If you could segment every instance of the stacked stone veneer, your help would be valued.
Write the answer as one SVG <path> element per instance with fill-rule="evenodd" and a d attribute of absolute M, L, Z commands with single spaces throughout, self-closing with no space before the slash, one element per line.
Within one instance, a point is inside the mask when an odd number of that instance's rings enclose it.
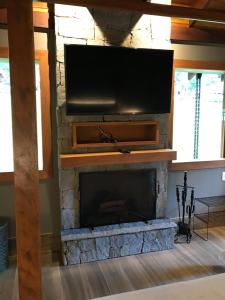
<path fill-rule="evenodd" d="M 119 45 L 129 47 L 134 47 L 157 48 L 170 49 L 170 19 L 127 12 L 120 12 L 97 9 L 90 9 L 79 7 L 60 5 L 55 5 L 55 11 L 57 63 L 57 108 L 58 142 L 58 153 L 67 153 L 78 152 L 72 148 L 72 122 L 103 121 L 121 121 L 144 120 L 159 120 L 160 124 L 160 145 L 137 147 L 129 147 L 132 149 L 143 149 L 168 148 L 168 114 L 112 116 L 111 115 L 103 116 L 67 116 L 65 112 L 65 85 L 64 44 L 110 45 Z M 72 228 L 79 228 L 79 206 L 80 202 L 79 197 L 79 172 L 121 170 L 147 168 L 157 168 L 157 173 L 158 195 L 157 199 L 156 212 L 157 217 L 165 217 L 167 192 L 167 162 L 128 165 L 89 167 L 72 169 L 62 169 L 59 162 L 60 191 L 61 205 L 61 218 L 62 230 L 68 230 Z M 79 152 L 97 152 L 111 150 L 113 148 L 95 149 L 89 149 L 83 148 Z M 170 4 L 170 0 L 165 0 L 160 3 Z"/>
<path fill-rule="evenodd" d="M 174 237 L 176 228 L 176 224 L 168 220 L 161 219 L 159 220 L 148 221 L 148 223 L 139 222 L 119 224 L 106 226 L 100 226 L 93 229 L 86 228 L 82 229 L 69 230 L 62 234 L 62 238 L 64 251 L 63 256 L 65 266 L 66 265 L 76 264 L 125 256 L 151 252 L 171 249 L 174 245 Z"/>

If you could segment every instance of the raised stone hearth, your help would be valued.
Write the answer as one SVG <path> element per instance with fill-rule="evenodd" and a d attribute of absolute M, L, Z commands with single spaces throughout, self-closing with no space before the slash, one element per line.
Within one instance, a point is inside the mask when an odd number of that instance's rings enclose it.
<path fill-rule="evenodd" d="M 77 264 L 94 261 L 126 256 L 157 251 L 172 249 L 174 246 L 174 237 L 176 229 L 176 224 L 166 219 L 157 219 L 159 220 L 148 221 L 147 223 L 141 222 L 128 223 L 105 226 L 94 227 L 93 229 L 87 228 L 69 230 L 63 231 L 61 237 L 63 245 L 63 256 L 65 265 Z"/>

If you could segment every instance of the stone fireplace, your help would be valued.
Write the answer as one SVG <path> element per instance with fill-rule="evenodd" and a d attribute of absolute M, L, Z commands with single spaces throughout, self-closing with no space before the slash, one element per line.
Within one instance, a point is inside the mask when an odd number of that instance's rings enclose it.
<path fill-rule="evenodd" d="M 63 169 L 60 170 L 60 179 L 61 201 L 61 219 L 62 229 L 64 230 L 83 227 L 80 221 L 81 209 L 81 204 L 80 200 L 81 196 L 81 189 L 83 188 L 80 183 L 80 178 L 85 175 L 92 174 L 115 173 L 120 172 L 124 172 L 128 174 L 131 172 L 131 174 L 135 172 L 140 173 L 148 173 L 153 169 L 155 174 L 154 179 L 149 178 L 145 181 L 149 180 L 148 192 L 152 198 L 152 196 L 155 192 L 156 197 L 155 200 L 155 218 L 165 218 L 166 216 L 167 183 L 167 162 L 155 162 L 153 163 L 122 165 L 90 167 Z M 91 197 L 93 195 L 86 190 L 85 192 Z"/>
<path fill-rule="evenodd" d="M 71 168 L 62 168 L 59 160 L 60 193 L 61 197 L 61 224 L 62 232 L 61 236 L 63 251 L 64 264 L 67 265 L 147 252 L 173 248 L 175 224 L 166 219 L 167 183 L 167 162 L 163 161 L 143 163 L 106 165 L 98 166 Z M 65 110 L 64 44 L 115 45 L 130 47 L 161 48 L 170 49 L 170 19 L 127 12 L 115 12 L 98 9 L 89 9 L 71 6 L 55 5 L 57 61 L 57 112 L 58 134 L 58 153 L 81 153 L 106 151 L 114 151 L 109 147 L 91 149 L 85 148 L 73 149 L 72 144 L 72 123 L 76 122 L 133 121 L 150 120 L 159 122 L 159 143 L 155 145 L 128 147 L 128 150 L 161 149 L 168 148 L 168 114 L 112 116 L 67 116 Z M 158 1 L 169 4 L 170 0 Z M 99 184 L 104 179 L 103 188 Z M 122 183 L 119 191 L 118 189 L 119 183 Z M 121 179 L 123 175 L 127 179 Z M 94 209 L 92 203 L 96 204 Z M 86 214 L 89 218 L 87 221 Z"/>

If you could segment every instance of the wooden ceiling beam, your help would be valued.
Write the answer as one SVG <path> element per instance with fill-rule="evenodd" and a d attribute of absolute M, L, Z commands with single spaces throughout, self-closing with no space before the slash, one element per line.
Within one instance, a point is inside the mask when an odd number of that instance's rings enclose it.
<path fill-rule="evenodd" d="M 179 6 L 183 6 L 190 7 L 190 0 L 172 0 L 171 3 L 172 5 Z"/>
<path fill-rule="evenodd" d="M 88 7 L 105 8 L 109 9 L 131 11 L 137 12 L 145 14 L 155 15 L 169 17 L 173 17 L 194 20 L 200 20 L 210 22 L 221 23 L 225 24 L 225 12 L 203 9 L 199 8 L 206 2 L 211 0 L 194 0 L 192 3 L 193 7 L 179 6 L 177 4 L 173 5 L 169 5 L 150 3 L 143 0 L 137 0 L 133 1 L 125 0 L 107 0 L 109 1 L 101 0 L 43 0 L 39 2 L 54 4 L 61 4 L 81 6 Z M 0 0 L 0 8 L 4 8 L 7 7 L 7 2 L 10 0 Z"/>
<path fill-rule="evenodd" d="M 47 2 L 51 3 L 81 6 L 93 8 L 104 8 L 108 9 L 130 11 L 137 12 L 145 14 L 162 16 L 169 17 L 175 17 L 189 19 L 206 21 L 210 22 L 225 23 L 225 12 L 215 11 L 203 9 L 184 7 L 169 5 L 157 4 L 146 2 L 141 2 L 125 0 L 65 0 L 48 0 Z"/>
<path fill-rule="evenodd" d="M 212 1 L 210 0 L 195 0 L 191 2 L 193 3 L 192 4 L 191 7 L 201 9 L 206 7 L 209 3 L 210 2 Z"/>
<path fill-rule="evenodd" d="M 225 44 L 225 31 L 213 29 L 206 29 L 190 28 L 186 25 L 172 23 L 171 28 L 171 39 L 172 43 L 176 43 L 195 44 L 199 44 L 199 43 L 207 45 L 208 44 Z"/>
<path fill-rule="evenodd" d="M 7 6 L 7 0 L 0 0 L 0 8 L 6 8 Z"/>
<path fill-rule="evenodd" d="M 195 8 L 202 9 L 206 8 L 209 3 L 212 1 L 210 0 L 195 0 L 193 3 L 193 7 Z M 190 21 L 189 27 L 193 27 L 196 22 L 196 20 L 191 20 L 193 21 Z"/>
<path fill-rule="evenodd" d="M 49 13 L 45 12 L 34 11 L 33 14 L 33 20 L 34 30 L 36 31 L 40 31 L 43 29 L 47 29 L 48 27 L 48 14 Z M 7 9 L 0 9 L 0 27 L 7 27 Z"/>
<path fill-rule="evenodd" d="M 43 2 L 45 1 L 41 1 L 39 2 L 33 2 L 33 7 L 34 7 L 38 8 L 43 9 L 47 8 L 47 4 L 45 3 Z M 7 4 L 9 0 L 0 0 L 0 8 L 7 8 Z"/>

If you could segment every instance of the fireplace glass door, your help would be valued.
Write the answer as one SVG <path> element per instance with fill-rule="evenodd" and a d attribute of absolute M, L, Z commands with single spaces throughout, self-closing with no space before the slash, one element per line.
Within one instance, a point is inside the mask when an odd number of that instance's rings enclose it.
<path fill-rule="evenodd" d="M 103 225 L 117 224 L 138 221 L 145 221 L 153 219 L 156 217 L 156 169 L 150 169 L 148 170 L 137 170 L 115 171 L 80 173 L 80 227 L 93 227 Z"/>

